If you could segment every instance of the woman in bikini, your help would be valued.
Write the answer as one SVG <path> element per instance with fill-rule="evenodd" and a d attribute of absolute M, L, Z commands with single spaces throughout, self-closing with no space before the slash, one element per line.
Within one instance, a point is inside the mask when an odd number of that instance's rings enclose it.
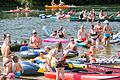
<path fill-rule="evenodd" d="M 63 51 L 62 43 L 58 42 L 56 45 L 55 49 L 53 49 L 51 55 L 51 59 L 53 56 L 55 63 L 56 67 L 55 65 L 56 73 L 56 80 L 59 80 L 60 78 L 60 72 L 61 74 L 62 78 L 61 76 L 62 80 L 65 80 L 64 69 L 65 64 L 64 64 L 66 56 Z"/>

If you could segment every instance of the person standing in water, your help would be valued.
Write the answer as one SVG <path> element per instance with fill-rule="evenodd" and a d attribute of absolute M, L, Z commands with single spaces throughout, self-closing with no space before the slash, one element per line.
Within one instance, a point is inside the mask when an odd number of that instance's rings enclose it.
<path fill-rule="evenodd" d="M 112 33 L 112 29 L 111 26 L 110 26 L 108 21 L 106 20 L 103 22 L 105 25 L 103 29 L 104 35 L 103 42 L 106 46 L 108 44 L 108 40 L 109 40 L 113 32 Z"/>
<path fill-rule="evenodd" d="M 84 25 L 82 25 L 80 29 L 79 31 L 78 29 L 78 34 L 77 35 L 79 40 L 84 42 L 85 41 L 86 41 L 88 36 L 86 32 L 84 30 Z"/>
<path fill-rule="evenodd" d="M 3 59 L 4 73 L 6 73 L 6 64 L 10 62 L 11 60 L 11 53 L 10 49 L 11 43 L 11 39 L 10 34 L 6 34 L 5 36 L 4 34 L 4 39 L 3 43 L 1 47 L 1 51 Z"/>
<path fill-rule="evenodd" d="M 42 40 L 38 35 L 37 37 L 37 33 L 34 29 L 32 32 L 32 35 L 29 40 L 29 46 L 32 48 L 36 49 L 37 48 L 41 48 L 42 44 Z"/>
<path fill-rule="evenodd" d="M 58 42 L 56 45 L 55 49 L 53 49 L 51 54 L 51 58 L 54 57 L 54 59 L 56 66 L 55 65 L 56 71 L 56 80 L 59 80 L 60 78 L 60 74 L 61 72 L 62 80 L 65 80 L 64 69 L 65 64 L 64 64 L 66 56 L 63 51 L 62 43 Z"/>

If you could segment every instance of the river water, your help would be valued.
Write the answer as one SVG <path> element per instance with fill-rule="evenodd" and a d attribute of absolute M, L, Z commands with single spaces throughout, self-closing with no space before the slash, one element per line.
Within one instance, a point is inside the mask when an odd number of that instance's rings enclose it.
<path fill-rule="evenodd" d="M 77 33 L 77 31 L 83 23 L 87 32 L 90 28 L 91 23 L 87 22 L 71 22 L 68 20 L 67 19 L 63 20 L 64 19 L 59 20 L 55 20 L 47 18 L 48 19 L 41 19 L 39 18 L 39 14 L 45 13 L 48 14 L 51 12 L 49 11 L 45 12 L 47 11 L 42 10 L 42 12 L 23 13 L 7 13 L 3 11 L 4 12 L 0 12 L 0 36 L 2 37 L 3 34 L 10 33 L 12 38 L 12 40 L 17 41 L 22 41 L 24 39 L 29 39 L 29 38 L 31 35 L 32 30 L 37 30 L 39 37 L 40 35 L 43 39 L 43 32 L 42 30 L 43 26 L 49 27 L 47 28 L 51 31 L 58 29 L 61 25 L 62 26 L 66 29 L 66 33 L 70 36 L 72 36 L 76 37 Z M 105 56 L 109 57 L 114 54 L 117 54 L 118 50 L 119 52 L 120 45 L 118 44 L 114 44 L 108 47 L 105 47 L 103 51 L 102 51 L 97 54 L 103 55 L 107 55 Z M 114 32 L 119 32 L 120 30 L 120 22 L 110 22 L 110 24 L 112 27 Z M 85 51 L 87 49 L 81 48 L 79 49 L 83 50 L 81 52 Z M 47 45 L 45 44 L 47 43 L 43 44 L 43 45 Z M 48 44 L 52 46 L 54 45 Z M 96 23 L 97 22 L 93 23 L 96 24 Z"/>

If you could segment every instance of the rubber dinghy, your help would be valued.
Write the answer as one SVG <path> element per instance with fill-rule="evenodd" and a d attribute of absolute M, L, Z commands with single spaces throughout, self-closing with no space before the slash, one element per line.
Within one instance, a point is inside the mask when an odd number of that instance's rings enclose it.
<path fill-rule="evenodd" d="M 21 74 L 24 75 L 30 75 L 28 76 L 33 75 L 40 75 L 42 72 L 39 71 L 40 69 L 41 68 L 33 63 L 22 61 L 20 63 L 22 67 L 22 69 L 25 71 Z"/>
<path fill-rule="evenodd" d="M 34 52 L 27 51 L 23 51 L 19 53 L 20 57 L 25 58 L 34 58 L 38 56 L 39 56 L 39 52 L 36 52 L 32 51 Z"/>
<path fill-rule="evenodd" d="M 77 46 L 86 47 L 86 43 L 78 40 L 79 39 L 75 39 L 75 42 Z"/>

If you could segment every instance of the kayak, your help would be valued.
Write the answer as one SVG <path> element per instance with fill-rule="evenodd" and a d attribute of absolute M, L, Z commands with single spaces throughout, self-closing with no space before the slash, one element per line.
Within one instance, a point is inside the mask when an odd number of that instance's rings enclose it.
<path fill-rule="evenodd" d="M 111 21 L 116 21 L 120 22 L 120 18 L 114 17 L 115 18 L 107 19 L 96 19 L 93 21 L 103 21 L 107 20 L 113 22 Z M 70 19 L 70 21 L 87 21 L 87 19 L 80 19 L 76 16 L 71 16 Z"/>
<path fill-rule="evenodd" d="M 88 72 L 84 73 L 80 72 L 81 73 L 69 72 L 65 72 L 65 80 L 109 80 L 110 78 L 114 78 L 118 79 L 115 77 L 120 77 L 120 73 L 108 74 L 100 74 L 90 73 L 86 73 Z M 45 72 L 44 75 L 46 78 L 55 79 L 56 79 L 56 73 L 54 72 Z M 61 80 L 61 75 L 60 78 Z"/>
<path fill-rule="evenodd" d="M 21 74 L 26 76 L 30 75 L 28 76 L 33 75 L 41 75 L 42 71 L 42 69 L 40 73 L 40 67 L 34 64 L 29 62 L 21 61 L 20 63 L 24 72 Z"/>
<path fill-rule="evenodd" d="M 93 64 L 87 64 L 87 68 L 97 72 L 102 72 L 111 71 L 115 73 L 120 73 L 120 68 L 115 68 L 108 66 L 110 65 L 105 65 Z"/>
<path fill-rule="evenodd" d="M 69 41 L 67 39 L 63 39 L 59 38 L 60 39 L 52 38 L 48 38 L 43 40 L 45 42 L 53 42 L 51 43 L 55 42 L 59 42 L 66 43 Z"/>
<path fill-rule="evenodd" d="M 60 6 L 58 5 L 51 6 L 45 5 L 45 8 L 49 8 L 53 9 L 51 8 L 55 9 L 53 8 L 58 9 L 56 8 L 60 9 L 58 8 L 62 9 L 65 9 L 70 7 L 67 5 Z"/>
<path fill-rule="evenodd" d="M 24 12 L 32 12 L 34 10 L 8 10 L 10 11 L 5 11 L 8 12 L 16 13 L 21 12 L 21 13 Z"/>

